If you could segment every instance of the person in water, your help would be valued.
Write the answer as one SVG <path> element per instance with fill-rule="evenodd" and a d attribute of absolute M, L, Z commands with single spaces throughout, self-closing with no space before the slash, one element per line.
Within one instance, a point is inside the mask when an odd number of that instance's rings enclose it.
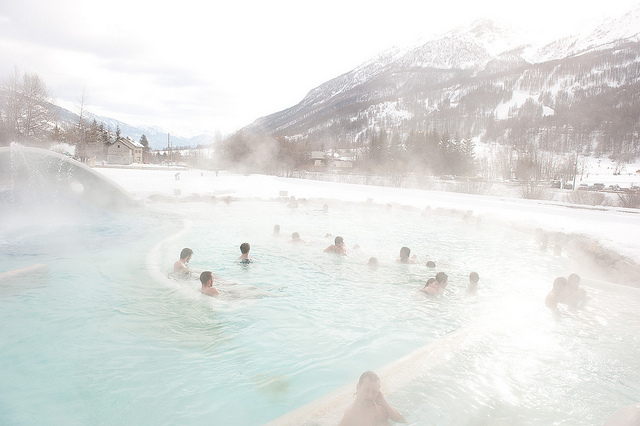
<path fill-rule="evenodd" d="M 298 202 L 294 196 L 291 196 L 290 199 L 289 203 L 286 205 L 290 208 L 298 208 Z"/>
<path fill-rule="evenodd" d="M 253 261 L 249 258 L 250 244 L 245 242 L 240 245 L 241 255 L 239 258 L 240 263 L 242 263 L 247 264 L 252 262 Z"/>
<path fill-rule="evenodd" d="M 218 296 L 219 292 L 213 285 L 213 276 L 211 271 L 205 271 L 200 274 L 200 280 L 202 284 L 201 291 L 204 294 L 211 296 Z"/>
<path fill-rule="evenodd" d="M 406 421 L 400 412 L 388 404 L 380 390 L 380 379 L 373 371 L 366 371 L 360 377 L 356 389 L 356 399 L 346 410 L 338 426 L 365 426 L 388 425 L 388 420 L 390 419 L 396 422 L 406 423 Z"/>
<path fill-rule="evenodd" d="M 377 268 L 379 264 L 378 259 L 375 257 L 370 257 L 368 261 L 368 266 L 372 268 Z"/>
<path fill-rule="evenodd" d="M 563 277 L 559 277 L 554 280 L 552 289 L 550 293 L 546 296 L 545 301 L 545 305 L 549 308 L 553 310 L 557 310 L 557 304 L 561 301 L 564 292 L 567 285 L 567 279 Z"/>
<path fill-rule="evenodd" d="M 566 287 L 561 296 L 559 301 L 568 305 L 569 307 L 574 308 L 578 307 L 584 304 L 586 300 L 587 296 L 585 290 L 579 286 L 581 279 L 577 274 L 571 274 L 568 278 Z"/>
<path fill-rule="evenodd" d="M 344 242 L 342 237 L 340 236 L 336 236 L 334 242 L 334 244 L 327 247 L 324 251 L 325 252 L 337 254 L 341 255 L 346 256 L 346 250 L 344 246 Z"/>
<path fill-rule="evenodd" d="M 415 258 L 418 256 L 414 255 L 415 256 L 411 257 L 411 252 L 410 248 L 406 247 L 402 247 L 400 251 L 400 258 L 396 262 L 408 264 L 409 263 L 415 263 Z"/>
<path fill-rule="evenodd" d="M 273 235 L 275 236 L 279 236 L 280 230 L 280 225 L 276 224 L 277 225 L 274 225 L 273 231 Z"/>
<path fill-rule="evenodd" d="M 173 274 L 180 277 L 185 277 L 189 276 L 190 272 L 189 268 L 188 268 L 187 264 L 191 259 L 193 254 L 193 250 L 189 248 L 183 248 L 180 254 L 180 259 L 174 263 Z"/>
<path fill-rule="evenodd" d="M 424 290 L 428 295 L 436 297 L 437 296 L 442 296 L 447 285 L 448 281 L 448 276 L 443 272 L 438 272 L 435 277 L 435 282 L 431 282 L 428 286 L 425 286 Z"/>
<path fill-rule="evenodd" d="M 296 243 L 305 243 L 305 241 L 301 239 L 299 234 L 298 232 L 294 232 L 292 235 L 292 239 L 291 242 Z"/>
<path fill-rule="evenodd" d="M 435 262 L 430 260 L 426 262 L 426 266 L 431 269 L 435 269 L 436 267 L 436 266 Z"/>
<path fill-rule="evenodd" d="M 467 293 L 471 295 L 473 295 L 477 294 L 477 291 L 479 279 L 479 274 L 476 272 L 471 272 L 469 276 L 469 284 L 467 288 Z"/>
<path fill-rule="evenodd" d="M 427 295 L 435 295 L 437 291 L 436 279 L 432 277 L 427 280 L 425 286 L 421 289 L 419 291 L 424 293 Z M 428 289 L 431 288 L 431 290 Z"/>

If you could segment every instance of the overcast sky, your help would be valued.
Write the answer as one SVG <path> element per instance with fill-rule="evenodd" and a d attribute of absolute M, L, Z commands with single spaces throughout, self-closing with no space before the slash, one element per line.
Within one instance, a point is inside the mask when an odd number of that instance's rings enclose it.
<path fill-rule="evenodd" d="M 0 0 L 0 77 L 5 78 L 17 69 L 38 74 L 46 82 L 54 103 L 77 112 L 80 98 L 84 90 L 87 109 L 96 114 L 111 117 L 133 125 L 156 125 L 174 134 L 189 136 L 205 132 L 229 134 L 259 118 L 297 104 L 311 89 L 354 68 L 383 50 L 440 34 L 480 18 L 488 18 L 536 33 L 542 39 L 576 32 L 582 27 L 625 12 L 638 4 L 638 0 L 608 0 L 596 5 L 582 1 L 539 0 L 530 6 L 512 0 L 454 1 L 398 0 L 383 5 L 369 0 L 327 0 L 320 2 L 294 0 L 172 1 L 108 0 Z"/>

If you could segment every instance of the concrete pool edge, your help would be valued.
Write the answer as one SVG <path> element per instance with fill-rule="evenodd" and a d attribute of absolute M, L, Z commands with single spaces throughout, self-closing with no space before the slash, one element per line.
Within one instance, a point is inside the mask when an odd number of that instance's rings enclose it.
<path fill-rule="evenodd" d="M 388 399 L 397 390 L 408 384 L 421 374 L 449 359 L 466 344 L 482 339 L 483 330 L 472 324 L 460 328 L 413 352 L 376 370 L 381 382 L 381 389 Z M 271 426 L 286 426 L 307 425 L 312 426 L 338 424 L 346 408 L 351 404 L 356 387 L 358 381 L 354 381 L 273 420 L 266 425 Z M 607 291 L 611 291 L 640 299 L 640 289 L 634 287 L 593 279 L 583 279 L 581 283 L 586 287 Z"/>
<path fill-rule="evenodd" d="M 477 340 L 482 337 L 479 328 L 473 325 L 469 325 L 460 328 L 382 367 L 375 370 L 381 381 L 381 388 L 388 401 L 393 393 L 415 379 L 419 374 L 424 373 L 449 359 L 453 353 L 467 344 Z M 346 408 L 352 403 L 357 381 L 353 381 L 321 397 L 287 413 L 267 423 L 268 426 L 332 425 L 339 423 Z"/>

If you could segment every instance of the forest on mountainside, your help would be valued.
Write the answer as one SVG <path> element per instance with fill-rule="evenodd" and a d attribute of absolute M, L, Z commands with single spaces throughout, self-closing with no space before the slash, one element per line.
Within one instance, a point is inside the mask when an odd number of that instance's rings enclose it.
<path fill-rule="evenodd" d="M 505 147 L 517 158 L 540 158 L 540 152 L 556 155 L 607 157 L 621 163 L 634 161 L 640 154 L 640 43 L 626 43 L 610 49 L 597 50 L 578 56 L 536 64 L 515 61 L 512 66 L 489 64 L 482 70 L 443 70 L 415 67 L 404 69 L 391 65 L 362 82 L 350 84 L 348 75 L 341 76 L 315 89 L 298 105 L 258 120 L 220 145 L 224 158 L 233 164 L 234 143 L 251 138 L 258 147 L 263 139 L 294 141 L 307 150 L 351 150 L 357 153 L 358 166 L 368 171 L 391 172 L 426 168 L 434 174 L 475 175 L 481 171 L 473 160 L 473 144 L 480 142 Z M 253 149 L 244 147 L 244 154 L 250 157 Z"/>

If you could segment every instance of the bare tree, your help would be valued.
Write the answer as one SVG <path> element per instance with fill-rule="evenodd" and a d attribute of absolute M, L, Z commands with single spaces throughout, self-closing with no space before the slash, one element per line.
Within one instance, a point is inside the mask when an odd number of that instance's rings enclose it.
<path fill-rule="evenodd" d="M 87 151 L 86 128 L 88 124 L 85 117 L 86 113 L 85 105 L 87 100 L 86 89 L 83 88 L 82 94 L 80 96 L 77 100 L 78 102 L 77 106 L 79 115 L 77 130 L 76 151 L 77 155 L 81 160 L 85 160 L 88 156 Z"/>
<path fill-rule="evenodd" d="M 23 76 L 23 87 L 24 106 L 23 115 L 22 134 L 27 138 L 37 137 L 42 135 L 48 128 L 50 121 L 50 115 L 48 105 L 49 96 L 46 86 L 37 74 L 33 74 L 25 72 Z"/>
<path fill-rule="evenodd" d="M 5 129 L 5 134 L 8 139 L 15 140 L 23 139 L 40 140 L 44 139 L 51 126 L 52 119 L 51 115 L 48 92 L 46 86 L 38 75 L 26 72 L 21 77 L 16 67 L 12 76 L 6 79 L 2 87 L 2 98 L 0 115 Z"/>
<path fill-rule="evenodd" d="M 13 74 L 4 80 L 2 87 L 2 91 L 1 116 L 3 124 L 5 136 L 7 142 L 14 140 L 18 137 L 19 121 L 23 107 L 22 106 L 21 85 L 18 69 L 16 67 Z"/>

